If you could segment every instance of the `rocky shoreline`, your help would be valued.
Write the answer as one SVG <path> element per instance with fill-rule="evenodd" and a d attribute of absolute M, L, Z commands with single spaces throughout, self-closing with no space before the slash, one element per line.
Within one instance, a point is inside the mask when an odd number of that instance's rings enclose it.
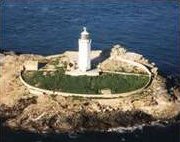
<path fill-rule="evenodd" d="M 180 123 L 180 113 L 177 115 L 171 118 L 165 119 L 157 119 L 152 116 L 141 111 L 137 110 L 128 111 L 124 112 L 120 110 L 110 111 L 106 111 L 102 113 L 91 113 L 87 112 L 85 108 L 78 112 L 74 115 L 70 117 L 65 116 L 65 115 L 60 117 L 64 117 L 64 122 L 69 124 L 72 128 L 61 130 L 58 125 L 62 125 L 57 123 L 58 119 L 59 116 L 57 115 L 50 116 L 49 118 L 45 117 L 42 120 L 39 116 L 33 119 L 25 118 L 21 116 L 19 117 L 25 109 L 29 106 L 37 103 L 37 97 L 30 97 L 32 98 L 20 99 L 14 106 L 10 107 L 9 107 L 5 105 L 0 105 L 1 127 L 7 127 L 11 128 L 15 130 L 22 130 L 41 133 L 52 133 L 73 132 L 92 131 L 107 131 L 111 132 L 113 131 L 117 131 L 121 128 L 132 128 L 136 126 L 143 126 L 147 125 L 148 126 L 156 124 L 160 124 L 166 126 L 167 124 Z"/>
<path fill-rule="evenodd" d="M 126 127 L 135 125 L 140 124 L 147 123 L 147 124 L 156 119 L 153 118 L 153 117 L 147 114 L 137 110 L 131 111 L 123 112 L 119 110 L 101 113 L 91 113 L 87 112 L 85 108 L 84 108 L 80 111 L 75 114 L 77 115 L 69 116 L 61 116 L 65 123 L 67 123 L 72 127 L 68 130 L 58 131 L 59 130 L 57 122 L 59 116 L 55 115 L 51 116 L 48 118 L 40 119 L 40 117 L 33 119 L 29 120 L 29 118 L 19 118 L 19 116 L 22 112 L 27 107 L 30 105 L 37 103 L 36 99 L 37 98 L 33 97 L 32 98 L 24 99 L 19 100 L 17 104 L 13 107 L 9 107 L 5 105 L 1 105 L 0 114 L 1 118 L 5 123 L 2 125 L 7 126 L 11 126 L 15 125 L 14 129 L 20 129 L 36 131 L 41 132 L 59 132 L 82 131 L 102 131 L 107 130 L 114 127 L 122 126 Z M 18 123 L 18 127 L 13 123 Z"/>
<path fill-rule="evenodd" d="M 180 121 L 180 107 L 179 109 L 180 80 L 176 77 L 169 77 L 165 78 L 159 75 L 158 75 L 150 88 L 147 88 L 140 97 L 136 97 L 140 94 L 135 95 L 131 97 L 115 99 L 85 99 L 73 97 L 51 96 L 36 96 L 29 94 L 27 89 L 21 84 L 18 78 L 18 73 L 21 66 L 26 59 L 42 59 L 43 57 L 38 55 L 18 54 L 6 51 L 1 51 L 0 60 L 0 68 L 3 74 L 0 74 L 0 84 L 2 83 L 4 87 L 1 87 L 0 94 L 1 99 L 0 102 L 0 112 L 1 126 L 10 128 L 16 130 L 22 130 L 41 133 L 47 133 L 54 132 L 58 133 L 65 132 L 92 131 L 107 131 L 117 127 L 130 127 L 136 125 L 148 124 L 149 125 L 154 122 L 167 123 L 165 122 L 172 123 Z M 117 54 L 116 47 L 113 52 Z M 12 62 L 16 60 L 16 64 Z"/>

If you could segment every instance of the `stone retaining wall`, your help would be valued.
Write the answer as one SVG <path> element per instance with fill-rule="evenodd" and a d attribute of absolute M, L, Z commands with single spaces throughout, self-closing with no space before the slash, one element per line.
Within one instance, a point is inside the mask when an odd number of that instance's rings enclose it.
<path fill-rule="evenodd" d="M 148 74 L 149 76 L 149 80 L 145 86 L 137 90 L 132 91 L 124 93 L 112 94 L 80 94 L 70 93 L 53 91 L 39 88 L 33 86 L 29 84 L 24 81 L 22 75 L 23 71 L 21 72 L 20 77 L 21 82 L 26 86 L 31 94 L 38 95 L 50 95 L 54 94 L 64 96 L 68 97 L 67 96 L 81 97 L 90 98 L 112 98 L 123 97 L 130 96 L 130 95 L 142 92 L 150 83 L 151 81 L 151 76 L 152 76 L 150 71 L 143 65 L 142 64 L 131 61 L 129 61 L 124 59 L 120 59 L 118 60 L 124 61 L 131 64 L 138 66 L 145 70 Z"/>
<path fill-rule="evenodd" d="M 56 95 L 67 96 L 65 97 L 70 96 L 78 97 L 93 98 L 111 98 L 124 97 L 134 94 L 141 92 L 142 92 L 145 87 L 141 88 L 137 90 L 125 93 L 115 94 L 109 94 L 103 95 L 105 94 L 101 95 L 103 94 L 80 94 L 70 93 L 60 92 L 52 91 L 44 89 L 41 89 L 30 85 L 25 82 L 22 78 L 22 76 L 20 76 L 20 79 L 22 82 L 28 89 L 31 94 L 38 95 L 47 95 L 45 94 L 49 95 L 56 94 Z M 147 86 L 146 84 L 145 86 Z"/>

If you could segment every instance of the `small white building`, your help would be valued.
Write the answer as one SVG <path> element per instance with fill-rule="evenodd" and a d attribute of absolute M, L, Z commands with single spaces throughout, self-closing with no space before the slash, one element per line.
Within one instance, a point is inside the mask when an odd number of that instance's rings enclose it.
<path fill-rule="evenodd" d="M 81 72 L 85 72 L 91 69 L 91 59 L 90 55 L 91 51 L 91 40 L 89 36 L 89 34 L 86 29 L 86 27 L 84 27 L 83 30 L 83 32 L 81 32 L 81 36 L 79 40 L 79 48 L 78 63 L 78 67 Z"/>

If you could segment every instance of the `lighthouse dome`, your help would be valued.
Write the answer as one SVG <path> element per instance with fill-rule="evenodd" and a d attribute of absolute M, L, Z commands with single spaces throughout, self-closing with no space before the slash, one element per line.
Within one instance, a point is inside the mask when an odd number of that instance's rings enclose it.
<path fill-rule="evenodd" d="M 81 39 L 89 39 L 89 33 L 87 32 L 87 28 L 85 27 L 83 27 L 83 31 L 81 33 Z"/>

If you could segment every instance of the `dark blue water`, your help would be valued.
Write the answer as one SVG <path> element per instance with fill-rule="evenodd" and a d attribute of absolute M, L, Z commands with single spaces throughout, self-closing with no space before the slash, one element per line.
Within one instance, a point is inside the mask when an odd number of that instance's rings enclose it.
<path fill-rule="evenodd" d="M 108 0 L 75 0 L 77 1 L 69 0 L 52 0 L 50 3 L 50 0 L 3 0 L 0 7 L 1 11 L 1 25 L 2 29 L 0 33 L 2 36 L 0 44 L 0 48 L 26 53 L 35 53 L 47 55 L 60 53 L 66 50 L 77 50 L 77 40 L 83 26 L 87 26 L 91 34 L 93 41 L 93 49 L 99 49 L 110 48 L 115 44 L 121 43 L 127 46 L 128 49 L 142 54 L 157 64 L 161 71 L 167 74 L 180 74 L 180 44 L 179 40 L 180 36 L 180 30 L 178 20 L 180 13 L 180 6 L 178 1 L 166 0 L 153 1 L 147 0 Z"/>
<path fill-rule="evenodd" d="M 159 126 L 147 126 L 142 128 L 144 129 L 137 129 L 132 132 L 125 132 L 121 133 L 117 132 L 113 132 L 109 133 L 105 132 L 93 132 L 79 133 L 71 135 L 66 133 L 56 134 L 50 133 L 52 134 L 41 134 L 33 133 L 22 131 L 15 131 L 9 130 L 7 129 L 2 131 L 1 135 L 2 137 L 0 138 L 1 142 L 179 142 L 180 140 L 180 123 L 176 123 L 178 124 L 172 124 L 165 127 Z"/>

